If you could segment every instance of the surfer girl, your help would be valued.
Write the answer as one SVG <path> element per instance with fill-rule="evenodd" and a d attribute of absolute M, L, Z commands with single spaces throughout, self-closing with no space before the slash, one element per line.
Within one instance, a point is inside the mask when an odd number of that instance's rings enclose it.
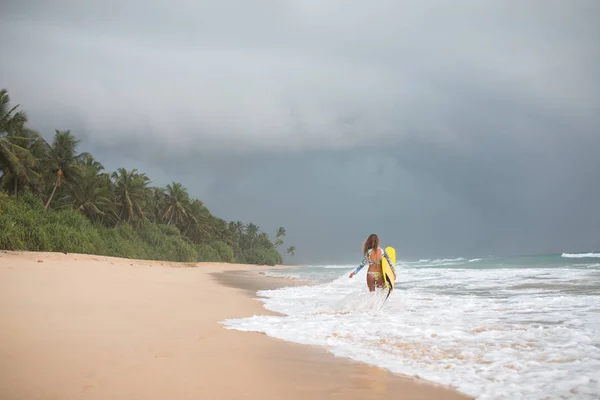
<path fill-rule="evenodd" d="M 351 278 L 362 269 L 365 265 L 369 265 L 367 273 L 367 284 L 370 292 L 374 291 L 375 287 L 382 288 L 384 285 L 384 281 L 382 269 L 382 260 L 384 256 L 386 258 L 394 273 L 395 274 L 394 266 L 385 250 L 379 247 L 380 242 L 379 237 L 375 234 L 370 234 L 363 245 L 363 259 L 359 266 L 348 276 Z"/>

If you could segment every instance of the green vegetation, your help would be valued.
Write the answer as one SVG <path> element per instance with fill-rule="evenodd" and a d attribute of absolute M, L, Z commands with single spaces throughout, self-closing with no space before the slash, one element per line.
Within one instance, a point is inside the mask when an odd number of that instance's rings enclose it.
<path fill-rule="evenodd" d="M 295 254 L 295 250 L 296 250 L 294 246 L 289 246 L 287 250 L 287 253 L 291 255 L 292 256 L 296 255 Z"/>
<path fill-rule="evenodd" d="M 80 142 L 68 131 L 56 130 L 52 142 L 48 143 L 36 132 L 27 126 L 27 114 L 16 107 L 9 108 L 9 94 L 4 88 L 0 93 L 0 249 L 84 253 L 131 258 L 189 262 L 200 261 L 217 261 L 273 265 L 282 263 L 282 257 L 277 249 L 283 242 L 286 232 L 282 226 L 277 230 L 274 242 L 253 223 L 228 222 L 211 214 L 201 201 L 190 197 L 186 188 L 176 181 L 164 187 L 151 187 L 149 177 L 135 169 L 129 170 L 122 168 L 110 173 L 104 170 L 104 166 L 89 153 L 78 153 L 77 147 Z M 295 249 L 292 245 L 287 252 L 293 256 Z"/>

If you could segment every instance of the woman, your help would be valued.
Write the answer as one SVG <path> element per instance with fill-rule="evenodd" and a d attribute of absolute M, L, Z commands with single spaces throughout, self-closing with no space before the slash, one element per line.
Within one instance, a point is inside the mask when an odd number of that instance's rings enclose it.
<path fill-rule="evenodd" d="M 384 286 L 384 282 L 382 268 L 382 260 L 385 256 L 395 276 L 395 271 L 394 266 L 384 249 L 379 248 L 380 241 L 378 236 L 375 234 L 371 234 L 366 240 L 363 245 L 363 259 L 361 263 L 349 276 L 350 279 L 363 268 L 368 262 L 369 266 L 367 273 L 367 284 L 370 292 L 374 291 L 376 287 L 381 288 Z"/>

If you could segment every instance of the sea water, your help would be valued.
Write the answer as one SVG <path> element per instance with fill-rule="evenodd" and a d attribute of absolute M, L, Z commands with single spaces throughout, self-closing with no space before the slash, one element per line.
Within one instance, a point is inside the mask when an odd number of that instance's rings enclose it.
<path fill-rule="evenodd" d="M 386 301 L 387 289 L 369 293 L 365 283 L 367 267 L 350 280 L 348 276 L 355 266 L 314 266 L 288 270 L 269 271 L 268 275 L 289 277 L 314 282 L 309 285 L 257 292 L 267 309 L 285 314 L 281 316 L 258 316 L 224 321 L 226 328 L 264 333 L 275 338 L 306 344 L 324 346 L 333 354 L 375 365 L 400 373 L 451 386 L 464 393 L 482 399 L 600 399 L 600 253 L 589 253 L 500 258 L 422 260 L 398 263 L 396 289 Z"/>

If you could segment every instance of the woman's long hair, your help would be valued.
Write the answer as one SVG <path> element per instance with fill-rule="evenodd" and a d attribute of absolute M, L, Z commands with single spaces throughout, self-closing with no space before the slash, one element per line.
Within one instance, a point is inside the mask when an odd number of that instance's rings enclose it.
<path fill-rule="evenodd" d="M 369 249 L 377 249 L 380 243 L 379 237 L 375 234 L 372 234 L 368 236 L 363 245 L 363 255 L 367 255 L 366 254 Z"/>

